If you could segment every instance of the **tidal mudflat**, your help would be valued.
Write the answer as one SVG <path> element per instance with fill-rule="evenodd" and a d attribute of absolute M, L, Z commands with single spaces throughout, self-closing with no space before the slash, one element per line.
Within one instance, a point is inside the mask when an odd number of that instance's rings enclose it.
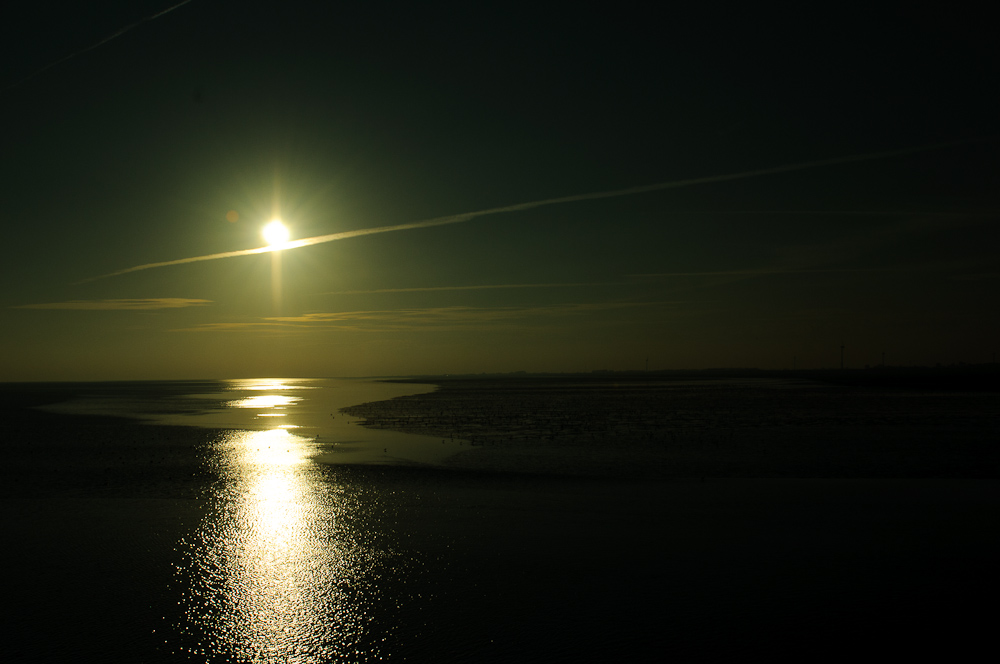
<path fill-rule="evenodd" d="M 439 389 L 346 408 L 345 412 L 363 419 L 363 426 L 462 441 L 466 448 L 445 462 L 454 468 L 600 476 L 660 478 L 720 477 L 863 478 L 1000 478 L 1000 389 L 973 391 L 920 384 L 908 388 L 833 384 L 799 378 L 678 378 L 625 374 L 617 377 L 571 376 L 480 378 L 436 378 Z"/>
<path fill-rule="evenodd" d="M 407 396 L 405 384 L 397 396 L 322 416 L 350 421 L 343 441 L 326 431 L 271 427 L 271 420 L 294 426 L 294 402 L 275 399 L 227 415 L 247 420 L 224 428 L 152 424 L 104 415 L 69 415 L 33 406 L 90 398 L 108 386 L 6 387 L 2 511 L 6 566 L 2 656 L 5 661 L 57 661 L 86 657 L 107 661 L 361 662 L 366 661 L 631 661 L 671 656 L 683 661 L 824 659 L 865 652 L 878 656 L 917 653 L 964 658 L 988 643 L 993 625 L 979 608 L 1000 590 L 994 562 L 1000 550 L 1000 494 L 988 443 L 996 425 L 996 394 L 885 393 L 876 399 L 828 386 L 709 384 L 665 386 L 494 384 L 472 382 Z M 455 446 L 440 464 L 376 450 L 371 463 L 331 462 L 329 445 L 365 438 L 362 415 L 375 427 L 420 428 L 422 445 Z M 834 473 L 812 454 L 750 466 L 747 461 L 783 455 L 796 439 L 816 449 L 853 429 L 892 443 L 864 456 L 857 442 Z M 206 403 L 184 395 L 218 393 L 220 385 L 149 384 L 125 390 L 178 416 L 205 417 Z M 950 460 L 942 436 L 916 437 L 917 462 L 905 463 L 909 431 L 958 432 L 959 461 Z M 293 397 L 301 393 L 272 384 L 257 396 Z M 638 426 L 663 420 L 682 423 L 669 432 Z M 792 429 L 766 452 L 767 434 Z M 655 450 L 675 443 L 688 451 Z"/>

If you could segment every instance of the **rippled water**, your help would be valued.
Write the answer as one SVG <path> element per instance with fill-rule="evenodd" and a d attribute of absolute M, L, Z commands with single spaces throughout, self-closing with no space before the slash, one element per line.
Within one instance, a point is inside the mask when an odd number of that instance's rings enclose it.
<path fill-rule="evenodd" d="M 312 450 L 308 440 L 282 429 L 230 432 L 217 443 L 212 463 L 217 464 L 222 480 L 213 498 L 213 508 L 190 540 L 185 542 L 185 565 L 178 571 L 185 587 L 183 621 L 178 627 L 190 652 L 203 655 L 230 654 L 241 662 L 289 661 L 296 662 L 337 661 L 357 651 L 369 619 L 364 600 L 366 580 L 377 555 L 356 542 L 345 522 L 350 512 L 358 508 L 338 486 L 325 481 L 307 458 Z"/>
<path fill-rule="evenodd" d="M 318 456 L 340 463 L 435 463 L 450 454 L 454 444 L 390 432 L 377 432 L 355 426 L 356 420 L 339 414 L 340 407 L 368 400 L 380 400 L 432 388 L 346 380 L 226 380 L 218 392 L 179 395 L 175 405 L 201 403 L 201 409 L 157 414 L 156 422 L 232 428 L 212 444 L 206 461 L 220 478 L 210 494 L 211 509 L 192 536 L 180 543 L 184 558 L 177 571 L 177 586 L 183 589 L 181 619 L 173 626 L 178 646 L 168 648 L 172 653 L 249 662 L 306 662 L 369 661 L 380 659 L 379 639 L 368 631 L 379 596 L 377 569 L 385 553 L 370 545 L 355 525 L 372 506 L 363 504 L 312 459 Z"/>

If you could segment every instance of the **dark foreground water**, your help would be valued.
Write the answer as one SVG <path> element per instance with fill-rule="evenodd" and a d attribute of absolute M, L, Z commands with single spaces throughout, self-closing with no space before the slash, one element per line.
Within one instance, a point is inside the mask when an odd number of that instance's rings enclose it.
<path fill-rule="evenodd" d="M 991 643 L 993 624 L 990 603 L 1000 589 L 995 562 L 1000 551 L 1000 486 L 992 479 L 634 479 L 437 470 L 406 457 L 404 438 L 380 439 L 381 451 L 365 431 L 306 430 L 308 401 L 260 399 L 247 411 L 248 385 L 171 384 L 20 387 L 6 390 L 0 505 L 3 558 L 0 661 L 62 661 L 361 662 L 387 660 L 428 662 L 821 660 L 857 656 L 944 656 L 963 659 Z M 218 416 L 235 411 L 242 428 L 218 429 L 144 424 L 112 417 L 69 415 L 21 407 L 54 400 L 106 411 L 124 395 L 149 419 Z M 342 461 L 374 453 L 364 464 L 316 462 L 340 451 Z M 272 385 L 258 396 L 292 397 L 298 392 Z M 415 439 L 413 456 L 429 453 L 429 440 Z"/>

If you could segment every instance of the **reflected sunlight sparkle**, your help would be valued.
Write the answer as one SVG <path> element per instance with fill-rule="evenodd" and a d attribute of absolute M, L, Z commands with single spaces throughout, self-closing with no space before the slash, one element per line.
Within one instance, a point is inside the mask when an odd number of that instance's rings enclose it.
<path fill-rule="evenodd" d="M 189 558 L 192 592 L 185 600 L 186 629 L 206 636 L 186 652 L 258 664 L 280 661 L 309 662 L 343 661 L 358 652 L 359 643 L 371 618 L 351 591 L 365 587 L 362 574 L 371 565 L 368 554 L 342 532 L 338 516 L 355 508 L 336 491 L 330 491 L 309 461 L 312 441 L 279 428 L 263 431 L 229 431 L 218 441 L 216 463 L 225 486 L 215 507 L 201 525 Z M 373 650 L 369 655 L 380 658 Z"/>

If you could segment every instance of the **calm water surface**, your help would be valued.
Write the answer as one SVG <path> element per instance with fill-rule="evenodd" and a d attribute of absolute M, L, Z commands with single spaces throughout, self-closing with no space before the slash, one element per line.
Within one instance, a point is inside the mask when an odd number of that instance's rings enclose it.
<path fill-rule="evenodd" d="M 218 479 L 207 493 L 205 515 L 196 529 L 172 547 L 177 612 L 170 625 L 160 626 L 162 653 L 194 659 L 269 662 L 367 661 L 382 658 L 382 640 L 368 629 L 381 605 L 398 605 L 401 598 L 384 596 L 379 586 L 387 552 L 362 525 L 375 506 L 344 486 L 324 463 L 414 465 L 436 464 L 458 449 L 460 442 L 365 429 L 338 411 L 344 406 L 433 390 L 433 386 L 402 385 L 355 380 L 315 380 L 261 379 L 150 386 L 140 391 L 126 386 L 102 386 L 48 409 L 65 413 L 128 416 L 152 423 L 226 429 L 204 451 L 204 462 Z"/>

